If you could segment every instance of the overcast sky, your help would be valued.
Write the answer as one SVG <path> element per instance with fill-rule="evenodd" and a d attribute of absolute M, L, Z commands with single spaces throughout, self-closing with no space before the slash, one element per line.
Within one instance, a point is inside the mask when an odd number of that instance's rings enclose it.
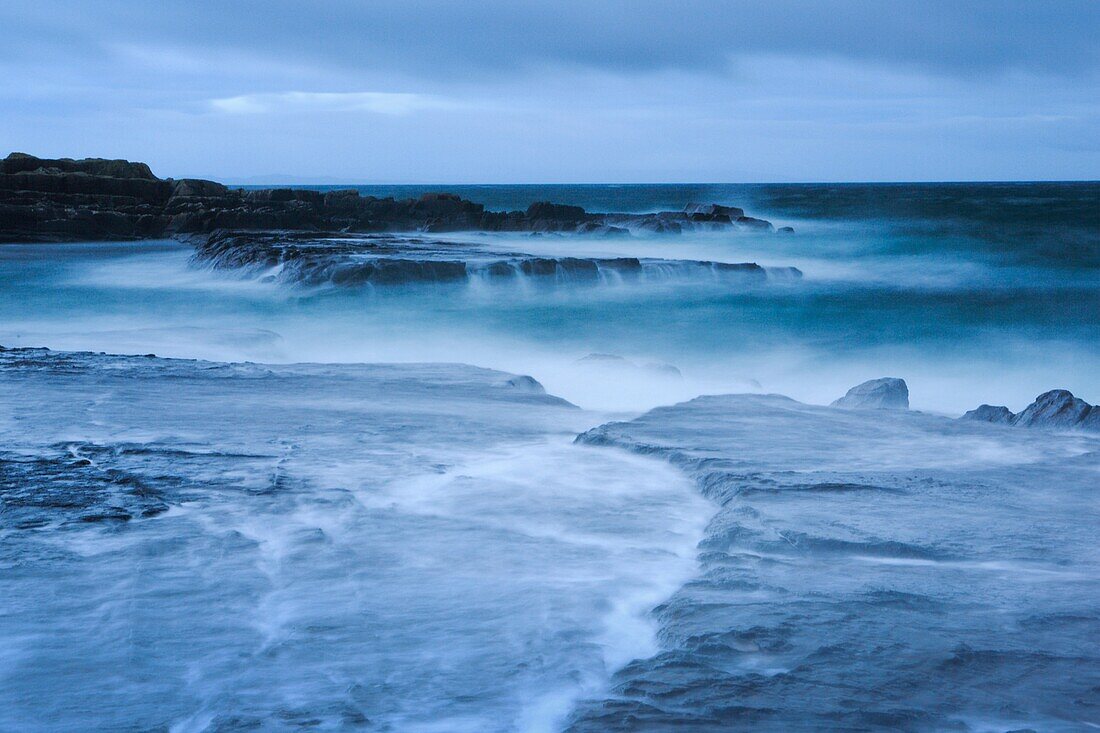
<path fill-rule="evenodd" d="M 148 161 L 161 176 L 197 175 L 235 182 L 287 179 L 350 182 L 603 182 L 1050 179 L 1100 179 L 1100 1 L 929 0 L 664 2 L 584 0 L 576 2 L 365 0 L 131 0 L 1 0 L 0 5 L 0 147 L 44 156 L 119 157 Z"/>

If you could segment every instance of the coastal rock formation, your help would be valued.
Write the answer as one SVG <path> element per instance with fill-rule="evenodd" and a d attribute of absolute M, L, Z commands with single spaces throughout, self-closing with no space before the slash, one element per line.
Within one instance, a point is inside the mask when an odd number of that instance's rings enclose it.
<path fill-rule="evenodd" d="M 205 236 L 193 236 L 195 264 L 223 270 L 235 270 L 306 287 L 326 286 L 347 287 L 400 284 L 414 282 L 453 282 L 479 278 L 496 280 L 526 278 L 550 282 L 619 282 L 630 279 L 669 280 L 709 280 L 733 284 L 763 283 L 771 279 L 788 280 L 802 276 L 796 268 L 764 268 L 756 264 L 627 257 L 549 257 L 407 235 L 381 234 L 219 231 Z"/>
<path fill-rule="evenodd" d="M 99 159 L 43 159 L 15 152 L 0 162 L 0 242 L 37 242 L 147 239 L 227 229 L 372 232 L 421 231 L 561 232 L 601 236 L 627 236 L 630 232 L 672 234 L 688 229 L 727 228 L 770 231 L 771 223 L 746 216 L 741 208 L 709 204 L 692 204 L 683 211 L 652 214 L 589 213 L 580 207 L 549 202 L 535 202 L 525 211 L 486 211 L 485 206 L 448 193 L 428 193 L 414 200 L 363 196 L 356 190 L 321 191 L 308 189 L 233 189 L 216 182 L 197 179 L 159 179 L 145 163 Z"/>
<path fill-rule="evenodd" d="M 545 394 L 546 390 L 542 384 L 529 375 L 516 375 L 508 378 L 503 381 L 502 386 L 524 392 L 535 394 Z"/>
<path fill-rule="evenodd" d="M 964 414 L 959 420 L 977 421 L 1015 426 L 1060 429 L 1075 429 L 1100 432 L 1100 406 L 1092 405 L 1076 397 L 1067 390 L 1057 389 L 1040 394 L 1022 413 L 1014 414 L 1007 407 L 1001 406 L 982 405 Z"/>
<path fill-rule="evenodd" d="M 907 386 L 904 380 L 899 378 L 879 378 L 862 383 L 852 388 L 842 397 L 834 401 L 830 406 L 854 409 L 892 409 L 907 410 L 909 406 L 909 394 Z"/>
<path fill-rule="evenodd" d="M 662 646 L 652 657 L 635 659 L 616 673 L 609 695 L 582 704 L 574 715 L 570 733 L 618 731 L 899 731 L 969 729 L 959 720 L 997 719 L 1014 706 L 1028 709 L 1030 728 L 1058 730 L 1063 712 L 1094 693 L 1095 677 L 1081 681 L 1076 671 L 1100 661 L 1093 639 L 1100 631 L 1095 531 L 1100 512 L 1095 498 L 1100 452 L 1066 457 L 1064 435 L 999 429 L 912 411 L 883 410 L 870 421 L 867 413 L 805 405 L 778 395 L 723 395 L 701 397 L 587 431 L 576 441 L 665 460 L 687 474 L 717 509 L 698 545 L 699 575 L 653 610 Z M 779 659 L 783 672 L 761 675 L 761 669 Z M 1043 577 L 1040 593 L 1025 568 Z M 1025 728 L 1007 723 L 996 730 Z"/>
<path fill-rule="evenodd" d="M 744 210 L 738 207 L 723 206 L 715 204 L 707 204 L 691 203 L 686 206 L 684 212 L 690 218 L 697 221 L 733 221 L 745 216 Z"/>
<path fill-rule="evenodd" d="M 1013 420 L 1016 416 L 1007 407 L 1001 406 L 994 406 L 983 404 L 977 408 L 966 413 L 961 419 L 983 422 L 987 422 L 993 424 L 1011 424 Z"/>
<path fill-rule="evenodd" d="M 649 362 L 640 365 L 617 354 L 597 353 L 590 353 L 574 362 L 576 365 L 626 373 L 637 372 L 644 372 L 652 376 L 658 376 L 677 380 L 682 379 L 682 374 L 679 368 L 672 364 L 661 362 Z"/>

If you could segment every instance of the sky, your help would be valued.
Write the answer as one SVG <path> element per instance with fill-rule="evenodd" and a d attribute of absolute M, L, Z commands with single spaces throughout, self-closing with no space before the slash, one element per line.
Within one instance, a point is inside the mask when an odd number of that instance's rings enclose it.
<path fill-rule="evenodd" d="M 117 157 L 148 162 L 161 177 L 199 176 L 236 183 L 736 182 L 1099 179 L 1100 175 L 1100 1 L 926 0 L 919 2 L 765 0 L 652 2 L 643 0 L 557 2 L 396 0 L 156 0 L 0 0 L 0 156 L 12 150 L 48 157 Z"/>

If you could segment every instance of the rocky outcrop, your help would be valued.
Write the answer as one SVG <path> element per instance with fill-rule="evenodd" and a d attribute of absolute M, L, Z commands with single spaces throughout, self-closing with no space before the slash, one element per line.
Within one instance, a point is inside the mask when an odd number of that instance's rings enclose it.
<path fill-rule="evenodd" d="M 529 206 L 525 214 L 527 219 L 531 221 L 537 230 L 542 230 L 570 225 L 574 227 L 591 218 L 582 207 L 558 204 L 547 202 L 537 202 Z"/>
<path fill-rule="evenodd" d="M 190 238 L 195 247 L 194 264 L 215 269 L 238 270 L 251 276 L 270 277 L 292 285 L 349 287 L 424 282 L 452 282 L 477 278 L 497 280 L 525 278 L 547 282 L 620 282 L 629 280 L 692 281 L 708 280 L 735 285 L 749 285 L 777 278 L 783 280 L 802 276 L 796 268 L 764 268 L 756 264 L 626 257 L 551 257 L 438 240 L 427 236 L 388 234 L 355 234 L 343 232 L 265 232 L 219 231 L 209 235 L 194 235 Z"/>
<path fill-rule="evenodd" d="M 1001 406 L 994 406 L 983 404 L 977 408 L 966 413 L 961 419 L 998 424 L 1011 424 L 1013 419 L 1016 417 L 1007 407 Z"/>
<path fill-rule="evenodd" d="M 684 212 L 691 219 L 697 221 L 734 221 L 745 216 L 744 210 L 738 207 L 732 207 L 713 204 L 690 203 L 685 207 Z"/>
<path fill-rule="evenodd" d="M 879 378 L 862 383 L 852 388 L 842 397 L 834 401 L 830 406 L 853 409 L 892 409 L 907 410 L 909 406 L 909 394 L 907 386 L 904 380 L 899 378 Z"/>
<path fill-rule="evenodd" d="M 982 405 L 964 414 L 959 420 L 977 421 L 1023 427 L 1058 429 L 1073 429 L 1100 432 L 1100 406 L 1092 405 L 1076 397 L 1069 390 L 1050 390 L 1040 395 L 1022 413 L 1014 414 L 1007 407 L 1001 406 Z"/>
<path fill-rule="evenodd" d="M 571 733 L 605 733 L 612 730 L 678 731 L 949 730 L 979 705 L 992 720 L 1019 702 L 1021 689 L 1039 689 L 1057 711 L 1071 706 L 1096 683 L 1089 678 L 1068 694 L 1050 684 L 1053 668 L 1070 681 L 1081 667 L 1081 648 L 1095 649 L 1098 585 L 1095 569 L 1099 451 L 1068 456 L 1063 436 L 1001 429 L 903 410 L 851 411 L 805 405 L 777 395 L 708 395 L 588 430 L 576 442 L 664 460 L 689 476 L 716 508 L 698 544 L 698 575 L 653 611 L 663 643 L 659 654 L 633 661 L 617 673 L 614 696 L 579 709 L 571 724 Z M 761 654 L 769 660 L 781 654 L 786 672 L 772 675 L 744 662 L 746 655 Z M 1027 563 L 1048 573 L 1039 591 L 1019 570 Z M 1027 626 L 1025 648 L 1021 648 L 1019 624 L 1002 621 L 1015 618 Z M 740 706 L 731 717 L 731 691 Z"/>
<path fill-rule="evenodd" d="M 42 159 L 22 153 L 14 152 L 0 163 L 0 173 L 12 175 L 22 173 L 55 172 L 121 179 L 129 179 L 158 180 L 147 164 L 118 159 L 112 160 L 108 159 L 92 158 L 76 160 L 72 159 Z"/>
<path fill-rule="evenodd" d="M 197 179 L 158 179 L 146 164 L 120 160 L 90 159 L 45 159 L 14 152 L 0 163 L 0 242 L 131 240 L 211 232 L 222 229 L 371 232 L 424 231 L 559 232 L 611 237 L 653 233 L 672 234 L 691 228 L 771 229 L 769 222 L 748 217 L 738 207 L 692 204 L 683 211 L 652 214 L 589 213 L 580 207 L 546 202 L 533 203 L 526 211 L 497 212 L 449 193 L 428 193 L 414 200 L 361 196 L 356 190 L 323 191 L 287 188 L 254 190 L 233 189 L 216 182 Z"/>

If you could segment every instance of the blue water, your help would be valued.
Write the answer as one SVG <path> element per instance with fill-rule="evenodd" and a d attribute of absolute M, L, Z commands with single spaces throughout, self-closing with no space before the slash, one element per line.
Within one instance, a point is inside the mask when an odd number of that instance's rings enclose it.
<path fill-rule="evenodd" d="M 798 285 L 735 289 L 706 283 L 669 283 L 636 288 L 482 289 L 405 288 L 379 293 L 307 294 L 197 271 L 188 265 L 188 248 L 177 243 L 0 249 L 0 343 L 228 359 L 346 361 L 452 360 L 539 374 L 551 389 L 586 406 L 637 409 L 699 394 L 756 386 L 811 401 L 826 402 L 855 382 L 884 373 L 903 374 L 914 386 L 916 407 L 959 413 L 983 401 L 1021 407 L 1042 390 L 1061 385 L 1085 396 L 1098 393 L 1100 317 L 1100 225 L 1097 221 L 1098 184 L 847 185 L 463 187 L 459 192 L 507 209 L 543 198 L 582 204 L 592 209 L 655 210 L 702 199 L 741 204 L 751 213 L 796 226 L 797 235 L 697 233 L 671 237 L 618 241 L 545 239 L 525 237 L 467 237 L 507 249 L 553 254 L 627 255 L 703 259 L 799 267 L 806 275 Z M 672 363 L 683 373 L 685 384 L 652 384 L 616 377 L 593 388 L 592 374 L 574 375 L 573 362 L 591 352 L 617 353 L 637 363 Z M 421 187 L 372 187 L 364 193 L 415 195 Z"/>
<path fill-rule="evenodd" d="M 1100 517 L 1096 437 L 952 422 L 982 401 L 1018 409 L 1054 386 L 1100 402 L 1100 184 L 1015 184 L 445 187 L 495 209 L 518 209 L 540 199 L 630 213 L 677 208 L 694 201 L 734 204 L 797 233 L 701 232 L 614 240 L 469 234 L 443 236 L 443 247 L 574 256 L 635 256 L 799 267 L 802 280 L 734 281 L 701 276 L 592 281 L 487 280 L 353 288 L 299 287 L 263 272 L 215 271 L 196 264 L 181 241 L 0 247 L 0 345 L 54 350 L 0 352 L 0 730 L 366 730 L 370 731 L 1085 730 L 1100 724 L 1095 528 Z M 877 417 L 761 398 L 712 398 L 642 414 L 703 395 L 777 393 L 822 406 L 858 382 L 881 375 L 906 378 L 917 413 Z M 370 186 L 364 194 L 409 196 L 440 187 Z"/>

